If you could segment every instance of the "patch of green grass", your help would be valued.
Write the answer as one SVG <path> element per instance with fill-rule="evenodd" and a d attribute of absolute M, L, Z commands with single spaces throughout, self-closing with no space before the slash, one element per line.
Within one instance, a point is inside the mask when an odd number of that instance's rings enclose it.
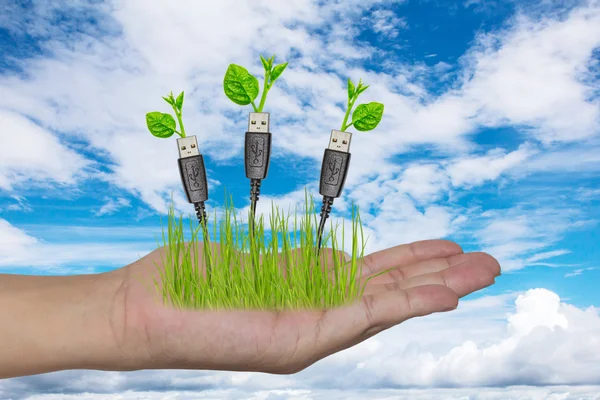
<path fill-rule="evenodd" d="M 317 216 L 314 212 L 314 201 L 306 195 L 304 210 L 286 214 L 273 205 L 267 228 L 263 216 L 257 220 L 254 232 L 246 230 L 246 225 L 237 217 L 232 201 L 226 202 L 218 220 L 215 212 L 211 230 L 190 221 L 191 240 L 186 243 L 182 216 L 176 219 L 172 205 L 169 211 L 167 231 L 163 230 L 164 256 L 162 262 L 163 268 L 158 268 L 162 284 L 155 280 L 155 286 L 164 302 L 180 308 L 236 309 L 243 308 L 266 309 L 318 309 L 335 307 L 354 301 L 362 296 L 365 287 L 359 283 L 362 269 L 361 261 L 365 246 L 361 220 L 357 209 L 353 208 L 352 219 L 350 260 L 346 261 L 340 249 L 344 249 L 345 241 L 343 225 L 340 238 L 334 225 L 323 241 L 333 249 L 333 255 L 328 252 L 317 253 L 316 239 Z M 200 241 L 205 245 L 202 257 L 196 250 Z"/>

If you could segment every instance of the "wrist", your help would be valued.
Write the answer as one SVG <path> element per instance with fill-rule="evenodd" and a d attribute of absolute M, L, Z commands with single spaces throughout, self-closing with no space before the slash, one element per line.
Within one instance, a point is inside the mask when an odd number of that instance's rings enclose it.
<path fill-rule="evenodd" d="M 0 318 L 6 321 L 15 321 L 15 324 L 4 324 L 0 328 L 0 341 L 12 345 L 0 348 L 0 359 L 15 361 L 4 367 L 0 366 L 0 378 L 36 374 L 71 369 L 115 369 L 115 360 L 124 360 L 118 349 L 118 326 L 114 322 L 114 300 L 123 281 L 120 270 L 108 273 L 89 275 L 61 276 L 40 276 L 4 275 L 0 277 Z"/>

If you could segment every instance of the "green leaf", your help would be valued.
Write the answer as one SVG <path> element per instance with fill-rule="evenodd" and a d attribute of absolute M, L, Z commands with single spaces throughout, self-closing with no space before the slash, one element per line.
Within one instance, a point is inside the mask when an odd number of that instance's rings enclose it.
<path fill-rule="evenodd" d="M 287 61 L 286 63 L 280 64 L 275 66 L 271 74 L 271 80 L 270 78 L 271 85 L 278 79 L 286 68 L 288 64 Z"/>
<path fill-rule="evenodd" d="M 162 97 L 168 104 L 173 105 L 174 105 L 174 104 L 171 98 L 169 97 L 163 97 L 165 96 Z"/>
<path fill-rule="evenodd" d="M 268 61 L 261 55 L 260 54 L 260 58 L 263 66 L 266 72 L 270 72 L 270 69 Z"/>
<path fill-rule="evenodd" d="M 354 96 L 355 91 L 355 87 L 353 83 L 349 77 L 347 86 L 348 88 L 348 100 L 351 101 Z"/>
<path fill-rule="evenodd" d="M 273 63 L 275 58 L 275 55 L 273 55 L 273 56 L 269 58 L 268 63 L 269 67 L 269 71 L 271 71 L 273 67 Z"/>
<path fill-rule="evenodd" d="M 384 109 L 384 105 L 376 102 L 372 102 L 367 104 L 361 104 L 357 107 L 353 113 L 352 118 L 352 123 L 357 130 L 362 131 L 368 131 L 374 129 L 379 123 L 381 121 Z"/>
<path fill-rule="evenodd" d="M 365 85 L 367 86 L 360 86 L 356 92 L 356 94 L 357 96 L 364 92 L 365 91 L 366 91 L 369 86 L 370 85 Z"/>
<path fill-rule="evenodd" d="M 184 92 L 182 91 L 180 95 L 177 98 L 175 103 L 176 105 L 176 107 L 180 112 L 182 109 L 184 98 Z"/>
<path fill-rule="evenodd" d="M 161 138 L 167 138 L 173 135 L 176 127 L 176 123 L 173 117 L 169 114 L 158 112 L 151 112 L 146 114 L 146 120 L 147 126 L 150 132 L 155 136 Z"/>
<path fill-rule="evenodd" d="M 257 79 L 253 76 L 243 67 L 234 64 L 230 64 L 225 75 L 223 83 L 225 93 L 230 100 L 239 105 L 246 105 L 251 103 L 258 96 L 259 90 L 259 84 Z"/>

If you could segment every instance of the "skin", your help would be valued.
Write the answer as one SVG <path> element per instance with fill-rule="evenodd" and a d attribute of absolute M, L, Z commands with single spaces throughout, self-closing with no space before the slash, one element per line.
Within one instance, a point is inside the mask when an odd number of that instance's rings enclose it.
<path fill-rule="evenodd" d="M 155 265 L 160 265 L 164 248 L 160 248 L 127 266 L 107 273 L 57 277 L 13 275 L 0 275 L 0 342 L 0 379 L 70 369 L 89 369 L 119 371 L 147 369 L 200 369 L 263 372 L 277 374 L 291 374 L 302 370 L 323 358 L 364 341 L 378 333 L 411 318 L 456 309 L 459 298 L 493 284 L 500 271 L 500 266 L 494 258 L 484 253 L 464 253 L 458 244 L 442 240 L 429 240 L 394 247 L 368 255 L 364 259 L 362 280 L 386 270 L 392 270 L 369 281 L 363 297 L 351 305 L 325 310 L 292 310 L 286 311 L 252 310 L 181 310 L 162 304 L 148 288 L 158 275 Z M 324 250 L 324 257 L 333 257 L 331 250 Z"/>

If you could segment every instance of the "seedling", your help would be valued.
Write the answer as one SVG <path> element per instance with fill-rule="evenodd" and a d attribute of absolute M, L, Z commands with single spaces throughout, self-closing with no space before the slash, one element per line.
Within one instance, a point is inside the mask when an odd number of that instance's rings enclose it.
<path fill-rule="evenodd" d="M 196 136 L 186 137 L 185 130 L 182 119 L 182 110 L 184 99 L 184 94 L 183 90 L 175 99 L 172 90 L 169 95 L 163 98 L 172 108 L 179 123 L 179 131 L 177 131 L 177 126 L 175 120 L 172 115 L 156 111 L 147 113 L 146 118 L 147 126 L 152 135 L 161 138 L 167 138 L 176 133 L 182 138 L 177 139 L 177 145 L 180 157 L 178 161 L 179 170 L 184 189 L 189 202 L 193 204 L 198 218 L 203 226 L 204 231 L 206 231 L 206 224 L 205 201 L 208 200 L 208 188 L 203 157 L 198 148 Z M 210 280 L 210 265 L 207 261 L 207 268 L 209 280 Z M 208 258 L 208 250 L 204 255 Z"/>
<path fill-rule="evenodd" d="M 256 113 L 262 112 L 265 104 L 268 92 L 273 86 L 275 82 L 282 74 L 288 64 L 287 62 L 273 66 L 275 55 L 266 60 L 261 54 L 260 58 L 265 71 L 262 95 L 258 107 L 256 106 L 255 101 L 259 93 L 259 83 L 257 78 L 250 74 L 246 68 L 235 64 L 230 64 L 226 72 L 223 83 L 225 93 L 227 97 L 235 103 L 242 106 L 251 104 Z"/>
<path fill-rule="evenodd" d="M 180 131 L 177 131 L 176 122 L 172 115 L 156 111 L 147 113 L 146 116 L 146 124 L 151 134 L 160 138 L 167 138 L 176 133 L 182 138 L 186 137 L 185 131 L 182 119 L 182 109 L 184 98 L 184 92 L 181 92 L 176 99 L 171 91 L 168 96 L 163 98 L 167 103 L 171 105 L 179 124 Z"/>
<path fill-rule="evenodd" d="M 347 87 L 348 91 L 348 99 L 347 108 L 344 119 L 342 123 L 341 131 L 344 132 L 352 126 L 359 131 L 368 131 L 372 130 L 378 125 L 382 118 L 384 107 L 383 103 L 373 102 L 358 105 L 352 114 L 351 113 L 358 96 L 368 89 L 369 85 L 364 85 L 361 78 L 357 87 L 349 78 Z M 348 124 L 348 120 L 351 114 L 352 116 L 352 122 Z"/>

